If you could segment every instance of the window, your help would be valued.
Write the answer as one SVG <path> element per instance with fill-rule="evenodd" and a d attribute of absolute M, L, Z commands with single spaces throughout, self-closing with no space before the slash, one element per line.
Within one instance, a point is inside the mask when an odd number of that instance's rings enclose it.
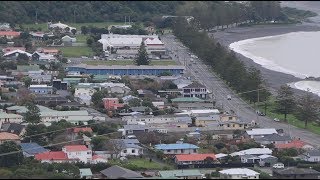
<path fill-rule="evenodd" d="M 232 117 L 229 117 L 229 120 L 232 120 Z"/>
<path fill-rule="evenodd" d="M 170 152 L 172 150 L 167 150 L 167 152 Z"/>
<path fill-rule="evenodd" d="M 135 149 L 132 149 L 132 153 L 135 153 Z"/>
<path fill-rule="evenodd" d="M 227 124 L 227 127 L 230 127 L 230 124 Z"/>
<path fill-rule="evenodd" d="M 184 153 L 184 151 L 185 150 L 181 149 L 181 153 Z"/>
<path fill-rule="evenodd" d="M 193 152 L 196 153 L 198 151 L 195 149 L 193 149 Z"/>
<path fill-rule="evenodd" d="M 122 152 L 127 153 L 127 150 L 125 150 Z"/>
<path fill-rule="evenodd" d="M 90 153 L 92 152 L 87 152 L 88 155 L 92 154 Z"/>

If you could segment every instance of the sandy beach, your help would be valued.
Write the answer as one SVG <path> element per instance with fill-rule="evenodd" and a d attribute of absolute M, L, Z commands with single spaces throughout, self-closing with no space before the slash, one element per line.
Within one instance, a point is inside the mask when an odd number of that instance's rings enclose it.
<path fill-rule="evenodd" d="M 279 35 L 288 33 L 293 32 L 306 31 L 304 32 L 315 31 L 320 31 L 320 27 L 318 26 L 307 25 L 301 24 L 295 25 L 257 25 L 249 27 L 236 27 L 227 29 L 223 31 L 212 33 L 214 38 L 220 43 L 228 49 L 231 43 L 246 39 L 262 37 Z M 272 88 L 271 90 L 273 91 L 283 84 L 294 82 L 298 81 L 303 79 L 295 77 L 295 76 L 267 69 L 256 63 L 252 60 L 238 53 L 236 53 L 240 60 L 244 62 L 247 67 L 252 66 L 260 70 L 263 77 L 266 81 L 267 85 Z M 298 90 L 294 90 L 301 93 L 302 91 Z"/>

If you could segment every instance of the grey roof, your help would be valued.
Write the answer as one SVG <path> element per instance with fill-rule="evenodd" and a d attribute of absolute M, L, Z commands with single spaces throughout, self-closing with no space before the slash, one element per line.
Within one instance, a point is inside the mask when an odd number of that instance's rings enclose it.
<path fill-rule="evenodd" d="M 148 127 L 144 125 L 123 125 L 123 129 L 128 130 L 143 130 L 148 129 Z"/>
<path fill-rule="evenodd" d="M 115 166 L 111 166 L 111 167 L 104 170 L 100 171 L 103 175 L 107 176 L 108 179 L 112 179 L 127 178 L 127 179 L 132 178 L 142 178 L 144 177 L 140 174 L 131 170 L 121 167 L 117 165 L 113 165 Z"/>
<path fill-rule="evenodd" d="M 142 148 L 138 145 L 137 144 L 141 143 L 136 139 L 111 139 L 110 142 L 113 142 L 116 146 L 117 144 L 118 148 L 122 149 L 123 148 L 136 148 L 140 149 Z"/>
<path fill-rule="evenodd" d="M 254 155 L 248 154 L 244 154 L 246 155 L 241 155 L 241 157 L 248 159 L 253 159 L 251 158 L 259 159 L 259 157 Z"/>
<path fill-rule="evenodd" d="M 31 155 L 39 154 L 40 153 L 46 152 L 50 151 L 46 149 L 36 143 L 22 143 L 20 144 L 22 151 L 23 151 Z"/>
<path fill-rule="evenodd" d="M 320 156 L 320 151 L 315 149 L 316 150 L 310 150 L 305 153 L 309 154 L 309 156 Z"/>
<path fill-rule="evenodd" d="M 254 139 L 257 141 L 287 141 L 291 140 L 291 137 L 287 135 L 272 134 L 268 134 L 266 135 L 262 136 L 264 137 L 258 137 Z"/>
<path fill-rule="evenodd" d="M 147 109 L 151 109 L 148 107 L 143 106 L 140 106 L 136 107 L 132 107 L 129 109 L 135 112 L 143 112 L 147 110 Z"/>
<path fill-rule="evenodd" d="M 189 86 L 183 87 L 183 89 L 190 88 L 205 88 L 207 87 L 203 85 L 198 82 L 192 82 L 194 83 L 187 85 Z"/>
<path fill-rule="evenodd" d="M 282 175 L 302 175 L 302 174 L 306 175 L 306 174 L 310 175 L 314 174 L 312 175 L 320 175 L 320 172 L 317 171 L 313 169 L 309 168 L 302 168 L 290 167 L 288 168 L 282 169 L 278 169 L 272 170 L 275 172 Z"/>
<path fill-rule="evenodd" d="M 12 133 L 17 135 L 21 135 L 20 134 L 26 126 L 20 124 L 14 123 L 3 123 L 1 127 L 2 131 Z"/>
<path fill-rule="evenodd" d="M 92 65 L 81 64 L 77 65 L 71 65 L 67 67 L 74 67 L 90 69 L 185 69 L 185 67 L 184 66 L 176 65 L 158 66 L 154 66 L 142 65 L 138 66 L 132 65 L 113 65 L 109 66 L 105 65 Z"/>

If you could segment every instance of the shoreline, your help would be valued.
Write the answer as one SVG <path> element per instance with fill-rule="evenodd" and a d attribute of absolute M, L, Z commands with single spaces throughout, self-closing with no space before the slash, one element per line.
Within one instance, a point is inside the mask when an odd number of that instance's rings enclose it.
<path fill-rule="evenodd" d="M 316 26 L 307 25 L 299 24 L 292 24 L 288 25 L 258 25 L 247 27 L 235 27 L 227 29 L 226 30 L 213 33 L 208 33 L 213 35 L 214 39 L 218 42 L 223 46 L 230 50 L 229 45 L 236 42 L 249 39 L 256 38 L 260 38 L 268 36 L 273 36 L 285 34 L 295 32 L 300 32 L 304 31 L 305 32 L 320 31 L 320 27 Z M 248 67 L 252 66 L 256 68 L 261 71 L 261 75 L 266 81 L 267 86 L 271 87 L 271 92 L 274 91 L 284 84 L 301 81 L 305 79 L 296 77 L 292 75 L 264 68 L 262 65 L 255 63 L 254 60 L 250 59 L 239 53 L 235 52 L 236 56 Z M 301 93 L 305 91 L 295 89 L 293 90 Z"/>

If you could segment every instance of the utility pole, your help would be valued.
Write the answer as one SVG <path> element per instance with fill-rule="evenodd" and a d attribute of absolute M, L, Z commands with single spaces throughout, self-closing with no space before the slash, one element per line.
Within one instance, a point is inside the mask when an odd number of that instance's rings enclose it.
<path fill-rule="evenodd" d="M 129 25 L 131 25 L 130 16 L 129 17 Z"/>
<path fill-rule="evenodd" d="M 258 93 L 257 100 L 257 108 L 259 113 L 260 113 L 259 108 L 259 99 L 260 101 L 259 97 L 260 99 L 259 94 L 259 88 L 257 92 Z M 259 115 L 257 112 L 257 122 L 256 123 L 260 122 L 259 121 Z"/>
<path fill-rule="evenodd" d="M 36 12 L 36 20 L 35 24 L 39 24 L 37 22 L 37 10 Z"/>
<path fill-rule="evenodd" d="M 74 13 L 74 17 L 73 20 L 75 24 L 75 10 L 74 8 L 73 15 Z"/>
<path fill-rule="evenodd" d="M 126 15 L 125 17 L 125 26 L 126 24 Z"/>

